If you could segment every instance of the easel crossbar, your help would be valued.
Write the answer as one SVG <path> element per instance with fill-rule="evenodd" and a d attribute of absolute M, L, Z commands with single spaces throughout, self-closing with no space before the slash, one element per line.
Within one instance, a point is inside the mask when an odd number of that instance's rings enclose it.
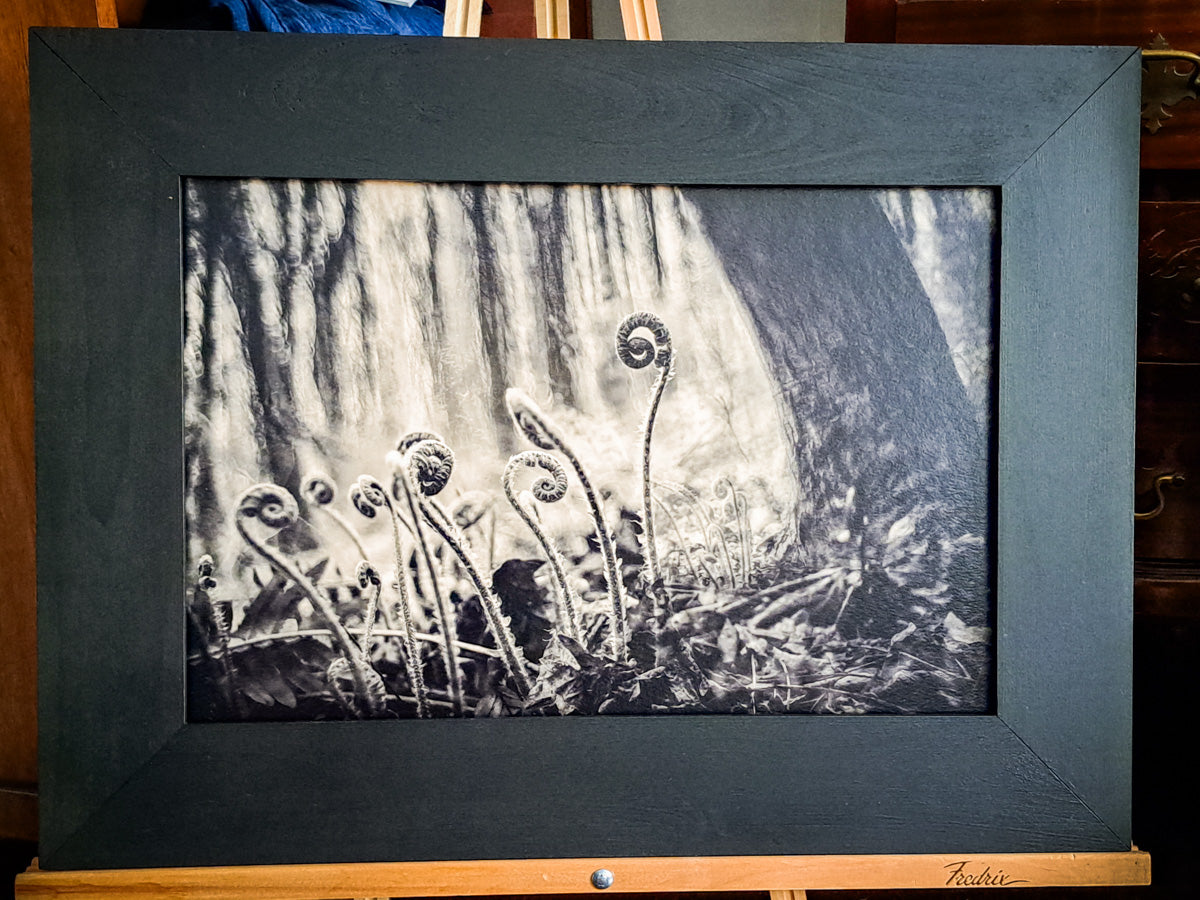
<path fill-rule="evenodd" d="M 1135 849 L 1127 852 L 1085 853 L 972 854 L 546 859 L 135 869 L 46 872 L 34 865 L 16 880 L 16 897 L 25 900 L 69 897 L 73 900 L 113 900 L 117 898 L 191 900 L 325 900 L 360 897 L 481 896 L 492 894 L 554 894 L 592 891 L 591 874 L 602 867 L 614 873 L 613 892 L 699 892 L 758 890 L 776 893 L 823 890 L 920 889 L 982 887 L 1130 886 L 1150 884 L 1150 855 Z"/>

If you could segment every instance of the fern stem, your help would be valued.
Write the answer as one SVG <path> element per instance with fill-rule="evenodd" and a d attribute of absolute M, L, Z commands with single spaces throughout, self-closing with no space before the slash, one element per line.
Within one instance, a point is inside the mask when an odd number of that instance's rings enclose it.
<path fill-rule="evenodd" d="M 400 527 L 400 517 L 389 497 L 380 484 L 369 476 L 363 474 L 351 489 L 350 496 L 351 501 L 358 511 L 368 518 L 376 517 L 377 509 L 385 509 L 392 529 L 395 555 L 395 583 L 399 593 L 403 632 L 402 640 L 407 674 L 417 700 L 417 718 L 424 718 L 428 716 L 426 692 L 419 651 L 413 636 L 415 631 L 408 587 L 408 568 L 402 542 Z"/>
<path fill-rule="evenodd" d="M 328 629 L 314 628 L 294 631 L 283 631 L 257 635 L 247 638 L 231 638 L 231 651 L 237 651 L 249 646 L 267 643 L 293 641 L 306 637 L 332 636 Z M 486 647 L 467 642 L 459 641 L 458 646 L 461 652 L 488 658 L 501 658 L 500 652 L 494 648 Z M 441 636 L 415 631 L 414 638 L 418 641 L 433 644 L 441 642 Z M 376 628 L 373 633 L 377 636 L 388 637 L 402 637 L 402 630 L 382 629 Z M 365 628 L 347 628 L 348 633 L 352 635 L 365 633 Z M 191 655 L 189 662 L 200 657 Z"/>
<path fill-rule="evenodd" d="M 294 498 L 286 489 L 272 484 L 258 484 L 245 491 L 238 502 L 236 526 L 243 539 L 278 572 L 297 585 L 325 621 L 349 665 L 357 693 L 372 716 L 382 712 L 370 683 L 379 678 L 378 673 L 361 659 L 357 646 L 341 622 L 332 604 L 292 561 L 255 538 L 245 527 L 245 520 L 256 517 L 268 527 L 283 528 L 295 522 L 298 515 L 298 507 Z M 363 669 L 370 669 L 374 679 L 367 675 Z"/>
<path fill-rule="evenodd" d="M 514 482 L 519 469 L 525 467 L 540 468 L 549 473 L 548 477 L 539 478 L 532 487 L 533 496 L 540 502 L 556 502 L 566 495 L 567 479 L 565 470 L 557 459 L 543 452 L 528 451 L 512 457 L 504 470 L 502 481 L 506 498 L 539 542 L 550 563 L 555 583 L 559 624 L 569 636 L 582 645 L 581 602 L 575 591 L 571 589 L 566 577 L 564 560 L 561 553 L 514 490 Z"/>
<path fill-rule="evenodd" d="M 724 500 L 726 496 L 730 497 L 735 521 L 737 526 L 739 551 L 741 567 L 742 585 L 748 584 L 749 567 L 750 563 L 748 540 L 748 525 L 743 522 L 746 503 L 744 497 L 734 485 L 731 478 L 724 476 L 715 483 L 713 490 L 714 496 L 719 500 Z M 731 580 L 733 575 L 731 568 Z"/>
<path fill-rule="evenodd" d="M 461 670 L 458 662 L 456 642 L 457 636 L 457 624 L 455 615 L 440 587 L 438 570 L 434 563 L 420 520 L 413 494 L 413 488 L 406 473 L 401 469 L 396 480 L 400 483 L 405 500 L 410 512 L 417 540 L 429 578 L 439 628 L 443 637 L 440 648 L 455 714 L 461 716 L 463 712 L 463 691 Z"/>
<path fill-rule="evenodd" d="M 670 379 L 672 370 L 670 365 L 665 369 L 661 370 L 657 379 L 643 429 L 642 473 L 643 477 L 643 525 L 647 555 L 648 580 L 651 586 L 659 584 L 661 577 L 657 552 L 656 538 L 652 510 L 651 477 L 651 442 L 654 424 L 660 402 L 667 383 Z"/>
<path fill-rule="evenodd" d="M 667 504 L 660 499 L 656 501 L 660 509 L 665 512 L 674 530 L 680 546 L 680 550 L 687 562 L 695 583 L 700 584 L 700 576 L 693 560 L 680 524 L 677 518 Z"/>
<path fill-rule="evenodd" d="M 716 556 L 714 545 L 710 544 L 711 538 L 711 532 L 715 529 L 719 542 L 719 546 L 726 563 L 730 586 L 734 586 L 734 578 L 731 554 L 724 533 L 724 529 L 713 520 L 710 513 L 705 504 L 692 490 L 685 485 L 668 482 L 661 482 L 665 486 L 674 491 L 688 503 L 694 517 L 699 524 L 704 537 L 706 547 Z M 714 579 L 718 584 L 719 580 Z"/>
<path fill-rule="evenodd" d="M 376 616 L 379 610 L 379 601 L 382 585 L 379 573 L 364 559 L 358 565 L 356 569 L 356 576 L 361 590 L 369 593 L 369 597 L 364 615 L 364 631 L 360 642 L 361 650 L 364 661 L 369 663 L 370 649 L 370 642 L 374 632 Z"/>
<path fill-rule="evenodd" d="M 516 426 L 530 441 L 543 450 L 555 450 L 564 456 L 574 471 L 584 491 L 595 526 L 601 553 L 611 609 L 610 643 L 614 658 L 623 659 L 626 654 L 628 625 L 624 587 L 612 537 L 605 522 L 603 511 L 586 472 L 579 460 L 558 430 L 527 395 L 513 387 L 506 392 L 506 403 Z"/>
<path fill-rule="evenodd" d="M 420 504 L 426 520 L 459 558 L 480 598 L 480 602 L 506 668 L 523 695 L 528 695 L 532 686 L 523 664 L 525 658 L 517 645 L 510 629 L 505 621 L 498 600 L 484 583 L 476 566 L 464 548 L 460 546 L 443 522 L 434 514 L 428 510 L 425 504 Z"/>
<path fill-rule="evenodd" d="M 748 506 L 745 495 L 735 490 L 735 505 L 739 523 L 740 541 L 743 562 L 742 581 L 744 587 L 749 585 L 751 569 L 751 549 L 750 545 L 751 535 L 749 523 Z"/>
<path fill-rule="evenodd" d="M 646 574 L 657 606 L 661 602 L 656 587 L 661 580 L 654 529 L 651 488 L 651 445 L 654 423 L 663 393 L 673 374 L 673 350 L 669 332 L 662 320 L 650 312 L 636 312 L 626 317 L 617 328 L 616 352 L 623 364 L 630 368 L 641 369 L 653 363 L 659 370 L 643 428 L 642 465 L 643 487 L 642 521 L 646 556 Z M 638 335 L 638 331 L 649 331 L 652 341 Z"/>
<path fill-rule="evenodd" d="M 718 523 L 711 523 L 709 527 L 709 531 L 715 530 L 718 539 L 718 543 L 725 561 L 725 567 L 728 574 L 729 584 L 731 588 L 736 586 L 734 571 L 732 562 L 732 558 L 724 532 L 724 526 Z M 710 535 L 706 533 L 706 542 L 711 540 Z"/>
<path fill-rule="evenodd" d="M 505 667 L 523 696 L 528 695 L 532 686 L 524 666 L 524 656 L 517 644 L 495 596 L 483 580 L 478 567 L 470 556 L 463 541 L 448 514 L 439 504 L 429 499 L 444 489 L 452 473 L 454 456 L 450 448 L 439 440 L 428 438 L 410 444 L 405 457 L 403 471 L 422 498 L 419 505 L 425 519 L 460 560 L 477 592 L 489 626 L 500 650 Z"/>

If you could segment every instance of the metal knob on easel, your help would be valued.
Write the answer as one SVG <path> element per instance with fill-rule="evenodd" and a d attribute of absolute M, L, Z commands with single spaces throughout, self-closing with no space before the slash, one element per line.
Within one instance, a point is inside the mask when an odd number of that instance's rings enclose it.
<path fill-rule="evenodd" d="M 601 868 L 594 871 L 591 875 L 590 879 L 591 883 L 595 888 L 603 890 L 612 886 L 615 880 L 614 872 L 605 868 Z"/>

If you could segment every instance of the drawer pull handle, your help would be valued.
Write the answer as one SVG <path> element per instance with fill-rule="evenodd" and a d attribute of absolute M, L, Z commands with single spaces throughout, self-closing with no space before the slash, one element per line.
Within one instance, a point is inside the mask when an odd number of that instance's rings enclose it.
<path fill-rule="evenodd" d="M 1162 489 L 1167 485 L 1174 486 L 1181 486 L 1185 480 L 1184 476 L 1176 473 L 1172 473 L 1155 477 L 1153 488 L 1157 498 L 1157 502 L 1154 508 L 1145 512 L 1134 512 L 1134 520 L 1149 520 L 1157 517 L 1163 512 L 1165 505 L 1165 497 Z"/>
<path fill-rule="evenodd" d="M 1148 132 L 1155 134 L 1173 114 L 1167 109 L 1185 99 L 1197 99 L 1200 79 L 1200 55 L 1187 51 L 1171 49 L 1160 33 L 1155 38 L 1150 48 L 1142 51 L 1143 73 L 1142 102 L 1142 123 Z M 1179 70 L 1179 64 L 1183 65 L 1184 71 Z"/>

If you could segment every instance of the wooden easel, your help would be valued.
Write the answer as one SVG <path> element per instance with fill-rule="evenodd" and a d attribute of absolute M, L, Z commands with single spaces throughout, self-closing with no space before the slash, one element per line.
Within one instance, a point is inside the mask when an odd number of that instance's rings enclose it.
<path fill-rule="evenodd" d="M 621 0 L 621 10 L 626 40 L 662 40 L 656 0 Z M 443 37 L 480 37 L 483 0 L 447 0 L 444 20 Z M 565 39 L 570 37 L 570 16 L 568 0 L 534 0 L 535 13 L 538 38 Z"/>
<path fill-rule="evenodd" d="M 1150 855 L 1133 847 L 1127 852 L 800 856 L 540 859 L 56 871 L 40 871 L 36 860 L 15 883 L 18 900 L 120 900 L 339 900 L 345 898 L 423 897 L 599 893 L 592 876 L 600 869 L 611 873 L 613 893 L 756 891 L 770 892 L 770 900 L 805 900 L 807 890 L 870 890 L 993 887 L 1072 887 L 1141 886 L 1150 884 Z M 656 0 L 620 0 L 624 29 L 627 40 L 662 40 Z M 447 0 L 443 35 L 449 37 L 479 37 L 483 0 Z M 538 38 L 570 38 L 570 21 L 568 0 L 534 0 Z"/>
<path fill-rule="evenodd" d="M 962 854 L 833 856 L 503 860 L 42 872 L 33 866 L 15 882 L 18 900 L 116 900 L 121 897 L 151 900 L 331 900 L 337 898 L 482 896 L 499 894 L 555 894 L 602 893 L 591 885 L 592 872 L 605 868 L 613 874 L 612 892 L 659 892 L 769 891 L 771 900 L 805 900 L 806 890 L 849 890 L 989 887 L 1130 886 L 1150 884 L 1150 856 L 1134 848 L 1127 852 L 1062 854 Z"/>

